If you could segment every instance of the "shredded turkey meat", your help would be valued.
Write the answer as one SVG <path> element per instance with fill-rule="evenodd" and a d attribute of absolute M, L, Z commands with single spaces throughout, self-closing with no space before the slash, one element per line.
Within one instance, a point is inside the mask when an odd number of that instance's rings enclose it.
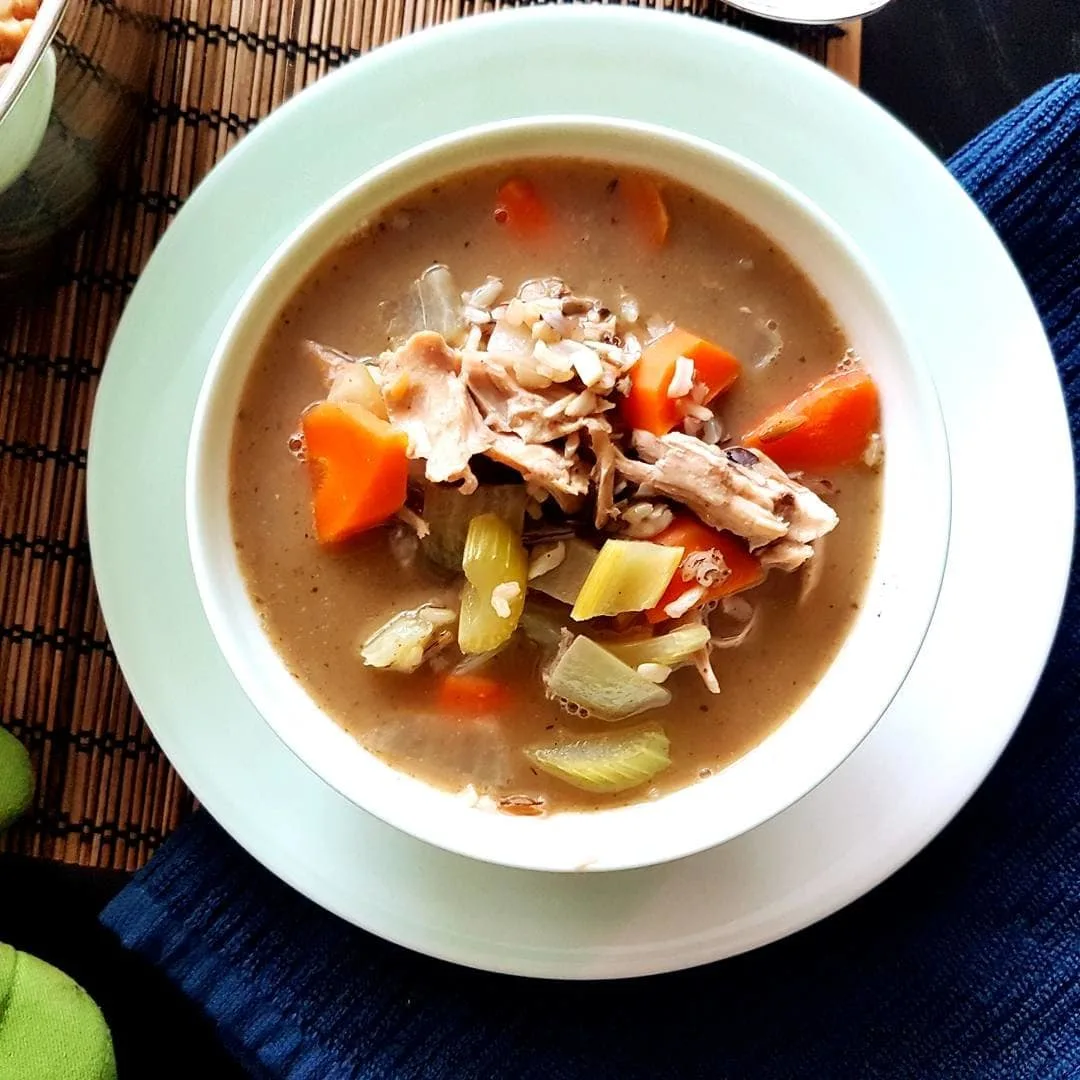
<path fill-rule="evenodd" d="M 527 443 L 545 444 L 567 436 L 585 426 L 589 416 L 569 416 L 565 409 L 575 395 L 571 395 L 557 385 L 537 390 L 523 389 L 513 371 L 496 357 L 484 352 L 472 351 L 463 354 L 462 373 L 488 427 L 496 431 L 516 433 Z"/>
<path fill-rule="evenodd" d="M 614 505 L 614 489 L 616 458 L 616 450 L 610 435 L 610 428 L 601 421 L 592 421 L 588 427 L 592 452 L 595 462 L 592 472 L 595 490 L 594 524 L 597 529 L 604 529 L 611 520 L 619 518 L 619 512 Z"/>
<path fill-rule="evenodd" d="M 461 482 L 462 493 L 470 493 L 477 488 L 477 480 L 468 462 L 473 456 L 488 451 L 495 437 L 485 425 L 460 373 L 458 355 L 438 334 L 424 331 L 414 334 L 401 348 L 382 354 L 378 362 L 382 377 L 382 393 L 390 422 L 407 434 L 409 442 L 408 457 L 424 460 L 426 479 L 435 482 Z"/>
<path fill-rule="evenodd" d="M 810 544 L 802 543 L 789 538 L 783 538 L 767 546 L 759 553 L 759 561 L 764 570 L 776 569 L 785 572 L 792 572 L 798 569 L 814 556 L 814 549 Z"/>
<path fill-rule="evenodd" d="M 597 299 L 577 295 L 557 277 L 527 281 L 508 297 L 501 279 L 491 277 L 475 289 L 459 294 L 447 267 L 436 267 L 439 310 L 453 324 L 466 326 L 453 349 L 439 333 L 423 329 L 377 359 L 355 357 L 309 341 L 304 348 L 323 370 L 330 400 L 381 394 L 390 422 L 408 435 L 408 453 L 428 482 L 459 483 L 463 494 L 478 488 L 473 459 L 484 456 L 521 474 L 529 496 L 527 509 L 536 528 L 571 537 L 585 524 L 552 516 L 542 505 L 550 497 L 563 516 L 588 511 L 590 529 L 648 541 L 675 522 L 680 504 L 710 526 L 742 537 L 765 569 L 791 573 L 811 561 L 820 577 L 820 540 L 837 525 L 837 515 L 822 498 L 759 451 L 737 445 L 716 445 L 724 433 L 717 417 L 703 405 L 708 388 L 697 383 L 693 363 L 677 363 L 667 395 L 678 399 L 681 426 L 661 436 L 621 426 L 619 402 L 631 389 L 631 373 L 644 348 L 674 328 L 658 315 L 643 317 L 636 299 L 625 295 L 615 309 Z M 683 580 L 703 592 L 730 571 L 718 551 L 692 553 L 680 571 Z M 679 618 L 695 602 L 691 589 L 674 600 L 668 617 Z M 406 509 L 401 515 L 417 532 L 425 525 Z"/>
<path fill-rule="evenodd" d="M 661 494 L 681 502 L 714 528 L 728 530 L 746 539 L 751 550 L 761 549 L 785 537 L 804 545 L 832 530 L 839 521 L 834 511 L 809 489 L 793 480 L 766 457 L 743 447 L 720 449 L 691 436 L 676 432 L 660 437 L 638 430 L 633 433 L 632 444 L 641 460 L 617 454 L 616 467 L 621 474 L 637 485 L 639 495 Z"/>
<path fill-rule="evenodd" d="M 779 498 L 781 515 L 788 524 L 787 540 L 809 545 L 834 529 L 838 522 L 837 514 L 815 493 L 792 478 L 765 454 L 739 447 L 737 455 L 751 454 L 757 458 L 756 463 L 749 467 L 754 474 L 761 477 L 776 489 L 782 492 Z M 732 457 L 729 447 L 728 457 Z"/>
<path fill-rule="evenodd" d="M 493 433 L 491 446 L 485 451 L 491 458 L 519 472 L 528 485 L 549 493 L 566 513 L 573 513 L 580 509 L 589 490 L 589 474 L 586 465 L 578 460 L 570 460 L 548 445 L 528 443 L 515 434 Z"/>

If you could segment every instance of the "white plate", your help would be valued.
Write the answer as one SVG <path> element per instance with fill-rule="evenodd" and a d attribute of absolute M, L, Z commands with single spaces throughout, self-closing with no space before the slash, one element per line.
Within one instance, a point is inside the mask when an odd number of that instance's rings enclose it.
<path fill-rule="evenodd" d="M 91 442 L 88 505 L 97 584 L 112 639 L 133 692 L 165 752 L 209 811 L 257 859 L 319 904 L 388 939 L 439 957 L 483 968 L 545 977 L 615 977 L 671 970 L 731 955 L 789 934 L 858 897 L 921 849 L 969 798 L 1012 734 L 1044 663 L 1063 599 L 1074 518 L 1071 450 L 1063 403 L 1049 348 L 1022 282 L 987 223 L 930 152 L 868 99 L 812 63 L 761 40 L 689 17 L 591 6 L 540 8 L 472 18 L 402 40 L 324 79 L 263 122 L 198 189 L 161 242 L 129 302 L 98 391 Z M 953 452 L 954 520 L 946 579 L 926 645 L 901 693 L 873 733 L 836 773 L 793 808 L 739 840 L 671 865 L 604 875 L 542 875 L 487 866 L 427 846 L 360 812 L 302 767 L 254 712 L 218 652 L 200 607 L 187 557 L 183 511 L 185 449 L 200 381 L 229 310 L 274 247 L 314 207 L 369 166 L 428 138 L 473 123 L 556 111 L 631 116 L 711 138 L 759 162 L 799 188 L 835 218 L 870 258 L 935 372 Z M 1042 508 L 1042 549 L 1022 592 L 1008 594 L 1009 622 L 1027 630 L 1022 640 L 1001 633 L 1000 565 L 988 516 L 1000 493 L 1024 484 Z M 988 454 L 1017 422 L 1040 433 L 1040 470 L 1033 478 L 1018 455 Z"/>

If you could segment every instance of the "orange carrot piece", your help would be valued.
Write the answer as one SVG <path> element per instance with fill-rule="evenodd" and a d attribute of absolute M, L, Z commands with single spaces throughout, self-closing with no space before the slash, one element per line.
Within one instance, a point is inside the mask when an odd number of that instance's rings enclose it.
<path fill-rule="evenodd" d="M 692 515 L 679 516 L 665 531 L 652 538 L 653 543 L 684 547 L 685 555 L 712 550 L 719 551 L 730 572 L 724 580 L 709 588 L 698 603 L 706 603 L 759 585 L 765 576 L 759 562 L 748 550 L 744 542 L 729 532 L 714 530 Z M 654 624 L 669 618 L 664 609 L 693 587 L 693 583 L 684 581 L 677 571 L 657 605 L 646 613 L 647 620 Z"/>
<path fill-rule="evenodd" d="M 704 384 L 708 391 L 704 400 L 706 404 L 710 402 L 720 393 L 730 388 L 741 372 L 741 365 L 733 355 L 723 348 L 704 340 L 700 340 L 689 351 L 682 353 L 695 363 L 695 381 Z"/>
<path fill-rule="evenodd" d="M 546 205 L 530 181 L 521 177 L 512 177 L 504 182 L 497 191 L 495 213 L 496 222 L 503 225 L 515 235 L 524 239 L 536 238 L 547 232 L 550 224 L 550 216 Z"/>
<path fill-rule="evenodd" d="M 658 186 L 650 177 L 639 173 L 630 173 L 620 176 L 618 189 L 628 218 L 645 243 L 654 247 L 662 246 L 667 237 L 670 225 L 669 214 Z"/>
<path fill-rule="evenodd" d="M 870 437 L 879 427 L 880 409 L 877 389 L 870 375 L 860 366 L 830 373 L 784 407 L 766 418 L 742 439 L 746 446 L 760 449 L 784 469 L 829 469 L 858 463 L 865 451 Z"/>
<path fill-rule="evenodd" d="M 707 402 L 732 385 L 742 370 L 739 361 L 724 349 L 687 331 L 676 328 L 647 347 L 630 372 L 631 389 L 621 405 L 622 416 L 631 427 L 648 431 L 659 436 L 671 431 L 680 421 L 676 400 L 669 397 L 667 392 L 675 372 L 677 359 L 683 355 L 694 362 L 695 380 L 708 388 Z"/>
<path fill-rule="evenodd" d="M 383 522 L 404 505 L 408 479 L 407 436 L 359 405 L 351 403 L 322 401 L 308 408 L 301 419 L 306 454 L 312 478 L 314 520 L 317 537 L 321 543 L 336 543 Z"/>
<path fill-rule="evenodd" d="M 453 715 L 487 715 L 505 711 L 513 699 L 509 688 L 504 684 L 484 675 L 467 673 L 451 673 L 443 678 L 438 691 L 438 705 L 443 712 Z"/>

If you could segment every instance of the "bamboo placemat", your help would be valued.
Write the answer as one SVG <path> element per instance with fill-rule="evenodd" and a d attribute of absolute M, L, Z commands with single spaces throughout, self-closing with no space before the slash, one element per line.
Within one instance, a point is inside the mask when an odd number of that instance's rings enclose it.
<path fill-rule="evenodd" d="M 0 321 L 0 721 L 29 746 L 36 768 L 37 790 L 32 811 L 0 840 L 1 849 L 92 866 L 135 869 L 194 806 L 192 798 L 157 746 L 128 693 L 103 622 L 92 580 L 84 510 L 85 469 L 91 411 L 97 380 L 124 302 L 159 237 L 193 187 L 235 142 L 274 107 L 348 58 L 418 29 L 506 4 L 474 0 L 174 0 L 161 30 L 159 58 L 144 132 L 110 197 L 70 252 L 59 288 Z M 747 28 L 789 44 L 857 82 L 860 28 L 796 28 L 764 23 L 709 0 L 645 0 L 641 6 L 662 7 Z"/>

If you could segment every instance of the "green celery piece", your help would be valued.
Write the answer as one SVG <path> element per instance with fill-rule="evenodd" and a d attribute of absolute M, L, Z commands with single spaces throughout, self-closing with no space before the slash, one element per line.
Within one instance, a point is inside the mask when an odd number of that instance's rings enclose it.
<path fill-rule="evenodd" d="M 525 754 L 540 769 L 582 790 L 596 793 L 613 794 L 632 789 L 648 782 L 670 765 L 669 740 L 661 728 L 648 728 L 631 731 L 571 738 L 527 749 Z"/>
<path fill-rule="evenodd" d="M 653 708 L 661 707 L 671 702 L 671 693 L 667 689 L 648 680 L 589 638 L 578 635 L 555 659 L 544 678 L 549 696 L 567 701 L 603 720 L 618 721 Z"/>
<path fill-rule="evenodd" d="M 598 557 L 598 550 L 586 541 L 576 537 L 565 540 L 565 555 L 563 561 L 555 568 L 529 582 L 530 588 L 569 605 L 574 604 Z"/>
<path fill-rule="evenodd" d="M 484 653 L 497 648 L 506 642 L 516 629 L 524 605 L 527 582 L 528 558 L 518 532 L 493 512 L 473 518 L 470 524 L 464 550 L 462 568 L 467 579 L 463 589 L 458 628 L 458 642 L 460 650 L 466 655 Z M 505 599 L 510 611 L 504 617 L 496 609 L 496 589 L 505 584 L 517 585 L 517 593 Z"/>
<path fill-rule="evenodd" d="M 578 595 L 570 616 L 578 622 L 599 616 L 646 610 L 656 605 L 682 561 L 685 549 L 642 541 L 609 539 L 605 543 Z"/>
<path fill-rule="evenodd" d="M 694 653 L 706 645 L 711 637 L 710 629 L 702 624 L 696 623 L 678 627 L 667 633 L 625 643 L 605 642 L 604 647 L 613 655 L 634 669 L 645 663 L 661 664 L 673 668 L 690 660 Z"/>
<path fill-rule="evenodd" d="M 367 638 L 360 648 L 360 656 L 366 666 L 408 673 L 416 671 L 424 661 L 426 652 L 445 635 L 445 641 L 453 640 L 448 629 L 457 619 L 453 611 L 430 605 L 396 614 Z"/>
<path fill-rule="evenodd" d="M 454 485 L 426 482 L 424 489 L 423 516 L 431 531 L 421 542 L 421 549 L 427 557 L 444 569 L 456 572 L 460 570 L 470 523 L 475 517 L 488 513 L 494 513 L 507 522 L 516 533 L 520 534 L 523 524 L 527 494 L 524 484 L 495 484 L 481 485 L 471 495 L 463 495 Z"/>

